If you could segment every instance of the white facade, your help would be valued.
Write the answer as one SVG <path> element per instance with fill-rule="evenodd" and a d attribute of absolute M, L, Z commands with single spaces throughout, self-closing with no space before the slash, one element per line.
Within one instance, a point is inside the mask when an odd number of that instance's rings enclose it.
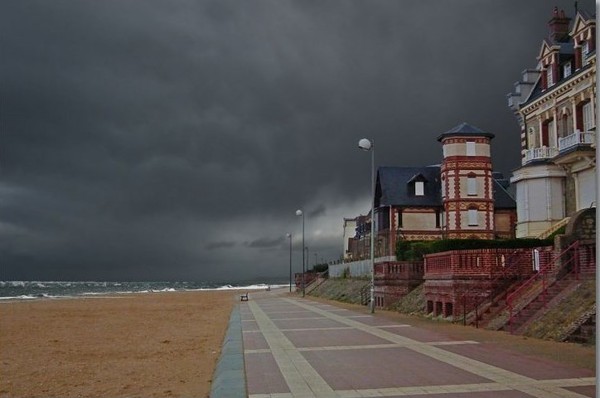
<path fill-rule="evenodd" d="M 597 185 L 595 159 L 596 131 L 596 92 L 595 19 L 578 13 L 573 22 L 555 9 L 554 16 L 549 23 L 551 37 L 543 41 L 538 57 L 537 71 L 525 70 L 522 81 L 517 83 L 515 93 L 509 94 L 509 105 L 515 112 L 521 128 L 522 163 L 520 168 L 513 172 L 511 183 L 516 184 L 517 216 L 516 237 L 537 237 L 565 218 L 584 208 L 595 206 Z"/>

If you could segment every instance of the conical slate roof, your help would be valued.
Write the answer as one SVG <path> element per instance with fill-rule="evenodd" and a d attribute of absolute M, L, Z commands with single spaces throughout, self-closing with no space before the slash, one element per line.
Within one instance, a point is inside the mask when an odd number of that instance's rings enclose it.
<path fill-rule="evenodd" d="M 482 136 L 492 138 L 494 138 L 494 134 L 489 133 L 482 130 L 465 122 L 439 135 L 437 139 L 440 141 L 445 138 L 452 136 Z"/>

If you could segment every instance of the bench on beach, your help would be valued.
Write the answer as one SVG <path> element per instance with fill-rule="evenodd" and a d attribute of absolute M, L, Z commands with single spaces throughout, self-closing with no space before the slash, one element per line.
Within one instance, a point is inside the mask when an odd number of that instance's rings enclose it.
<path fill-rule="evenodd" d="M 247 293 L 241 295 L 240 298 L 241 301 L 248 301 L 248 292 L 245 292 Z"/>

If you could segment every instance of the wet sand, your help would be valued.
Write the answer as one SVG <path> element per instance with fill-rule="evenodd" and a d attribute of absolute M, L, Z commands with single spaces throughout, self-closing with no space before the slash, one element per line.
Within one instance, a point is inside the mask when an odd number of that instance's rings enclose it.
<path fill-rule="evenodd" d="M 103 297 L 0 303 L 0 397 L 160 397 L 183 396 L 208 397 L 210 390 L 210 384 L 233 306 L 239 298 L 239 293 L 230 291 L 209 291 L 205 292 L 192 292 L 136 294 L 114 297 Z"/>

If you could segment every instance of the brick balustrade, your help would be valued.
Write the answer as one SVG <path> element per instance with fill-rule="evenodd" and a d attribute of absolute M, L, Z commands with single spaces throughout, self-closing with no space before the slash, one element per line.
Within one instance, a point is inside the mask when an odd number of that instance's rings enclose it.
<path fill-rule="evenodd" d="M 512 249 L 501 248 L 497 249 L 456 250 L 425 255 L 424 276 L 425 280 L 455 279 L 490 279 L 504 274 L 515 275 L 527 275 L 533 271 L 533 249 Z M 553 248 L 549 246 L 539 248 L 540 268 L 551 263 L 553 256 Z"/>

